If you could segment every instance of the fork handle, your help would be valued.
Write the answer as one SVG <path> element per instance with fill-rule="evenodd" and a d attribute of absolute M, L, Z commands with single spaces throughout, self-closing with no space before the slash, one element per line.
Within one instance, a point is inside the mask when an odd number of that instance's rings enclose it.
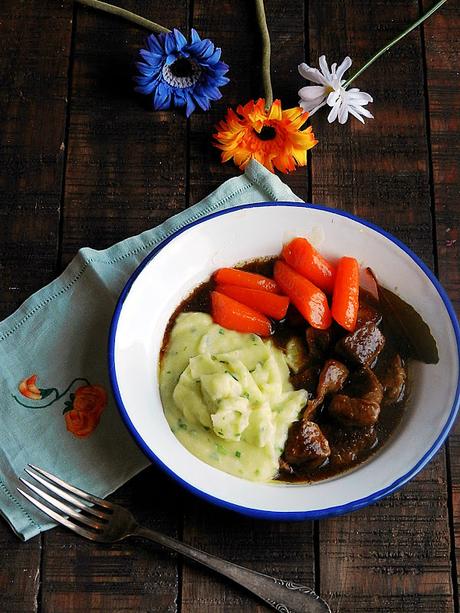
<path fill-rule="evenodd" d="M 132 535 L 146 538 L 174 551 L 223 575 L 251 592 L 260 598 L 273 608 L 282 613 L 331 613 L 330 609 L 326 602 L 322 599 L 310 588 L 293 582 L 275 578 L 240 566 L 187 545 L 173 538 L 143 527 L 138 527 Z"/>

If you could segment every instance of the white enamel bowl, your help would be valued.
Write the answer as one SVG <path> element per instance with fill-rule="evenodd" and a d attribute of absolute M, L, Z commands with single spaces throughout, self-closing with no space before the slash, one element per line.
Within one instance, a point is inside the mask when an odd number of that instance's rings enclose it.
<path fill-rule="evenodd" d="M 433 275 L 408 248 L 382 230 L 364 221 L 338 211 L 299 203 L 262 203 L 255 205 L 245 205 L 210 215 L 179 231 L 148 256 L 129 280 L 119 300 L 112 323 L 109 347 L 109 364 L 113 390 L 125 423 L 144 452 L 187 488 L 207 500 L 243 513 L 259 517 L 281 519 L 318 518 L 354 510 L 367 505 L 396 490 L 420 471 L 441 446 L 453 424 L 459 406 L 459 327 L 452 307 L 443 289 Z M 184 448 L 171 431 L 164 416 L 158 388 L 158 359 L 164 331 L 169 318 L 181 301 L 201 282 L 206 281 L 215 269 L 254 258 L 279 254 L 283 243 L 295 236 L 324 237 L 319 251 L 332 260 L 343 255 L 354 256 L 364 265 L 372 268 L 383 285 L 397 292 L 417 309 L 429 326 L 437 342 L 440 358 L 438 365 L 413 363 L 411 378 L 415 382 L 402 423 L 384 447 L 369 460 L 350 472 L 326 481 L 310 484 L 255 483 L 225 473 L 204 463 Z"/>

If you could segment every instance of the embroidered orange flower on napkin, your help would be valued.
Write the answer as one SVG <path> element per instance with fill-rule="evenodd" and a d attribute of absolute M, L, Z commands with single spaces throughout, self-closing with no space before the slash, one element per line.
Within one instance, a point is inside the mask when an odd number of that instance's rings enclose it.
<path fill-rule="evenodd" d="M 25 378 L 19 383 L 18 388 L 21 395 L 30 400 L 37 401 L 48 399 L 48 403 L 35 406 L 24 404 L 16 395 L 12 395 L 16 402 L 23 407 L 30 409 L 43 409 L 48 407 L 70 394 L 65 402 L 63 412 L 67 430 L 78 438 L 84 438 L 90 435 L 99 424 L 102 413 L 106 407 L 108 398 L 106 390 L 101 385 L 93 385 L 85 378 L 80 377 L 73 380 L 61 394 L 57 388 L 38 388 L 37 383 L 38 375 L 34 374 Z M 80 385 L 74 393 L 69 393 L 73 385 L 78 382 L 82 382 L 86 385 Z"/>
<path fill-rule="evenodd" d="M 86 437 L 96 428 L 99 423 L 101 414 L 107 403 L 107 393 L 103 387 L 96 385 L 89 385 L 78 388 L 75 392 L 71 409 L 65 413 L 65 419 L 67 430 L 77 437 L 82 438 Z"/>

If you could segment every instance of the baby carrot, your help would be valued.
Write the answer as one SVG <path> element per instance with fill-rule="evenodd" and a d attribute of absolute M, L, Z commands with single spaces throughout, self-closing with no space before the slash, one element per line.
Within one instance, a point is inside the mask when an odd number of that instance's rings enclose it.
<path fill-rule="evenodd" d="M 357 260 L 351 257 L 342 257 L 339 261 L 337 266 L 335 283 L 332 300 L 332 315 L 336 322 L 349 331 L 353 331 L 356 326 L 359 303 L 359 266 Z"/>
<path fill-rule="evenodd" d="M 256 311 L 217 291 L 211 291 L 211 314 L 214 322 L 225 328 L 245 333 L 253 333 L 262 336 L 270 336 L 272 333 L 272 326 L 269 319 Z"/>
<path fill-rule="evenodd" d="M 275 279 L 283 292 L 287 294 L 291 301 L 312 327 L 320 329 L 328 329 L 332 322 L 326 294 L 304 277 L 295 271 L 282 261 L 278 260 L 275 265 L 274 272 Z"/>
<path fill-rule="evenodd" d="M 327 293 L 332 294 L 334 285 L 335 271 L 335 267 L 331 264 L 304 238 L 299 237 L 292 240 L 284 246 L 282 252 L 282 257 L 289 266 L 312 282 L 315 285 Z"/>
<path fill-rule="evenodd" d="M 289 298 L 287 297 L 265 291 L 252 289 L 230 285 L 218 285 L 216 291 L 226 295 L 241 303 L 277 320 L 283 319 L 286 315 L 289 303 Z"/>
<path fill-rule="evenodd" d="M 214 274 L 214 279 L 217 284 L 232 285 L 254 289 L 262 290 L 274 293 L 278 293 L 278 287 L 274 280 L 259 274 L 247 272 L 239 269 L 229 268 L 220 268 Z"/>

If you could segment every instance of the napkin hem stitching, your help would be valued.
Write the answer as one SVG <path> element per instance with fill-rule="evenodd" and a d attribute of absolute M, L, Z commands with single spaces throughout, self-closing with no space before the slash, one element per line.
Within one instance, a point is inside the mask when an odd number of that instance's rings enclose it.
<path fill-rule="evenodd" d="M 253 183 L 252 181 L 245 186 L 235 191 L 211 205 L 202 209 L 197 213 L 188 218 L 186 222 L 178 225 L 176 229 L 172 228 L 158 238 L 152 240 L 108 261 L 100 260 L 96 257 L 87 259 L 80 270 L 67 284 L 54 294 L 43 301 L 34 307 L 18 322 L 9 330 L 4 333 L 0 338 L 0 342 L 4 341 L 15 332 L 31 317 L 42 308 L 69 290 L 82 276 L 86 271 L 89 265 L 96 262 L 100 264 L 110 265 L 136 254 L 148 248 L 159 244 L 168 238 L 172 233 L 194 221 L 200 218 L 205 214 L 212 211 L 217 208 L 222 204 L 246 191 L 252 187 Z"/>
<path fill-rule="evenodd" d="M 21 504 L 17 498 L 12 494 L 1 478 L 0 480 L 0 486 L 8 498 L 14 503 L 15 503 L 24 515 L 29 521 L 30 523 L 41 531 L 41 527 L 30 515 L 27 511 Z"/>

